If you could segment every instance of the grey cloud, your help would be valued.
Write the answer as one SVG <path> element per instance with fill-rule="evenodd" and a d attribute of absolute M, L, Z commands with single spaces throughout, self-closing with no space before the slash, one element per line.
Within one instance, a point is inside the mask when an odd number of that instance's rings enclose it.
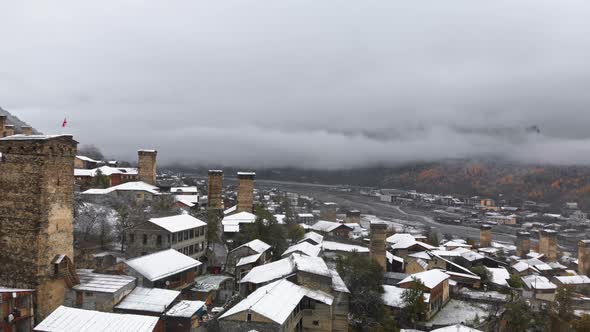
<path fill-rule="evenodd" d="M 83 143 L 95 143 L 110 155 L 131 160 L 138 147 L 157 147 L 164 162 L 174 161 L 256 166 L 354 167 L 369 164 L 486 156 L 501 157 L 524 162 L 587 163 L 589 140 L 590 70 L 586 64 L 590 54 L 590 4 L 581 0 L 563 3 L 548 0 L 498 1 L 476 4 L 471 1 L 394 2 L 390 1 L 285 1 L 277 2 L 231 1 L 218 2 L 180 1 L 148 4 L 130 0 L 83 3 L 71 0 L 59 6 L 30 1 L 0 3 L 0 105 L 45 132 L 59 132 L 62 118 L 67 115 L 71 132 Z M 542 135 L 527 135 L 523 128 L 538 124 Z"/>

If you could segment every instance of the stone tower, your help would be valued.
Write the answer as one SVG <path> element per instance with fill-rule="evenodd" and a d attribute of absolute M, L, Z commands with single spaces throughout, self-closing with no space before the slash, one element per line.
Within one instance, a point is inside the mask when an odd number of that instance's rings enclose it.
<path fill-rule="evenodd" d="M 253 212 L 254 190 L 254 186 L 255 172 L 238 172 L 237 174 L 239 183 L 238 187 L 237 202 L 237 212 Z"/>
<path fill-rule="evenodd" d="M 7 116 L 5 115 L 0 115 L 0 138 L 5 136 L 4 135 L 5 126 L 7 123 Z"/>
<path fill-rule="evenodd" d="M 581 275 L 590 276 L 590 240 L 581 240 L 578 244 L 578 273 Z"/>
<path fill-rule="evenodd" d="M 223 189 L 223 170 L 209 170 L 208 175 L 208 209 L 223 209 L 222 189 Z"/>
<path fill-rule="evenodd" d="M 353 210 L 347 210 L 346 213 L 345 223 L 355 223 L 360 224 L 361 218 L 361 212 L 358 210 Z"/>
<path fill-rule="evenodd" d="M 338 206 L 336 203 L 332 202 L 324 202 L 321 207 L 320 210 L 320 219 L 328 221 L 331 221 L 336 222 L 337 220 L 337 212 Z"/>
<path fill-rule="evenodd" d="M 520 231 L 522 232 L 517 232 L 516 245 L 517 249 L 516 250 L 516 255 L 523 258 L 527 256 L 527 255 L 530 251 L 531 244 L 530 239 L 530 233 L 528 232 Z"/>
<path fill-rule="evenodd" d="M 557 260 L 557 231 L 546 229 L 539 232 L 539 253 L 544 254 L 547 261 L 552 262 Z"/>
<path fill-rule="evenodd" d="M 156 162 L 157 150 L 138 150 L 138 174 L 139 180 L 152 185 L 156 185 Z"/>
<path fill-rule="evenodd" d="M 377 221 L 372 221 L 370 224 L 370 255 L 371 259 L 375 260 L 383 269 L 383 271 L 387 272 L 386 244 L 387 230 L 387 225 L 385 222 Z"/>
<path fill-rule="evenodd" d="M 15 129 L 14 125 L 6 124 L 4 126 L 4 132 L 3 136 L 5 137 L 14 135 L 15 133 Z"/>
<path fill-rule="evenodd" d="M 486 224 L 484 224 L 480 226 L 480 248 L 489 247 L 491 246 L 492 236 L 491 226 Z"/>
<path fill-rule="evenodd" d="M 23 135 L 32 135 L 33 133 L 33 128 L 29 126 L 22 126 L 21 129 Z"/>
<path fill-rule="evenodd" d="M 77 144 L 70 135 L 51 136 L 37 135 L 30 136 L 16 135 L 0 139 L 0 193 L 0 285 L 18 288 L 35 288 L 36 320 L 42 319 L 64 302 L 66 288 L 71 287 L 78 282 L 73 263 L 74 252 L 73 243 L 73 216 L 74 162 Z"/>

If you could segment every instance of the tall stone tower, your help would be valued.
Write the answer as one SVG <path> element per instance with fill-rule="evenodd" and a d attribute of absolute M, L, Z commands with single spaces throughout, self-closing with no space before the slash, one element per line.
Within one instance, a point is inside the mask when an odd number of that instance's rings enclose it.
<path fill-rule="evenodd" d="M 354 209 L 350 210 L 347 210 L 346 213 L 345 223 L 355 223 L 360 224 L 361 218 L 361 213 L 359 210 L 355 210 Z"/>
<path fill-rule="evenodd" d="M 486 224 L 484 224 L 480 226 L 480 247 L 482 248 L 491 246 L 492 236 L 491 226 Z"/>
<path fill-rule="evenodd" d="M 578 273 L 581 275 L 590 276 L 590 240 L 581 240 L 578 244 Z"/>
<path fill-rule="evenodd" d="M 336 222 L 337 220 L 337 214 L 338 206 L 336 203 L 332 202 L 324 202 L 320 208 L 320 219 L 328 221 L 331 221 Z"/>
<path fill-rule="evenodd" d="M 15 133 L 15 129 L 14 125 L 9 124 L 5 124 L 4 127 L 4 132 L 3 136 L 5 137 L 14 135 Z"/>
<path fill-rule="evenodd" d="M 255 172 L 238 172 L 237 174 L 239 183 L 238 187 L 237 204 L 237 212 L 253 212 L 254 186 Z"/>
<path fill-rule="evenodd" d="M 530 233 L 528 232 L 520 231 L 522 232 L 517 232 L 516 245 L 517 249 L 516 250 L 516 255 L 523 258 L 527 256 L 527 255 L 530 251 L 531 242 L 530 241 Z"/>
<path fill-rule="evenodd" d="M 377 221 L 372 221 L 370 224 L 370 257 L 375 261 L 382 267 L 385 272 L 387 271 L 386 244 L 387 230 L 387 225 L 385 222 Z"/>
<path fill-rule="evenodd" d="M 557 231 L 546 229 L 539 232 L 539 253 L 544 254 L 545 258 L 550 262 L 557 261 Z"/>
<path fill-rule="evenodd" d="M 64 302 L 66 287 L 71 287 L 78 282 L 73 263 L 74 252 L 73 243 L 73 216 L 74 162 L 77 144 L 70 135 L 50 136 L 36 135 L 30 136 L 16 135 L 0 139 L 0 214 L 0 285 L 18 288 L 35 288 L 36 319 L 42 319 Z"/>
<path fill-rule="evenodd" d="M 139 180 L 147 183 L 152 185 L 156 185 L 156 162 L 157 150 L 138 150 L 138 172 Z"/>
<path fill-rule="evenodd" d="M 208 209 L 223 209 L 223 201 L 222 197 L 223 183 L 223 170 L 209 170 L 208 175 Z"/>
<path fill-rule="evenodd" d="M 5 126 L 7 123 L 7 116 L 5 115 L 0 115 L 0 138 L 5 136 L 4 134 Z"/>
<path fill-rule="evenodd" d="M 32 135 L 33 133 L 33 128 L 29 126 L 22 126 L 21 129 L 23 135 Z"/>

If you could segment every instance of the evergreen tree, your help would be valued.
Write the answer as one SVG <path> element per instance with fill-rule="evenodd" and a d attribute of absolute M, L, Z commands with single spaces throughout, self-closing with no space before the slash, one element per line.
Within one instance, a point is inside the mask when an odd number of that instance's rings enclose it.
<path fill-rule="evenodd" d="M 422 319 L 425 312 L 426 312 L 427 308 L 426 304 L 424 300 L 423 284 L 418 280 L 414 278 L 413 282 L 411 287 L 405 290 L 402 295 L 402 300 L 404 304 L 403 312 L 406 320 L 415 327 L 416 323 Z"/>

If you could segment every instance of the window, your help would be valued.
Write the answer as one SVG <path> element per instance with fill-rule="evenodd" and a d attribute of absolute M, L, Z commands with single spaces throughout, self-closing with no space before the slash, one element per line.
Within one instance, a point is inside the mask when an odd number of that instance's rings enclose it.
<path fill-rule="evenodd" d="M 252 317 L 251 313 L 248 313 L 247 316 L 247 321 L 251 321 L 252 319 Z"/>
<path fill-rule="evenodd" d="M 313 322 L 314 327 L 315 326 L 319 326 L 319 321 L 315 320 Z"/>
<path fill-rule="evenodd" d="M 176 233 L 173 233 L 172 236 L 172 243 L 176 243 Z"/>
<path fill-rule="evenodd" d="M 134 243 L 134 234 L 130 234 L 129 237 L 129 241 L 130 243 Z"/>
<path fill-rule="evenodd" d="M 201 227 L 200 230 L 200 235 L 203 236 L 205 232 L 205 227 Z"/>
<path fill-rule="evenodd" d="M 83 295 L 90 297 L 94 296 L 94 293 L 92 292 L 88 292 L 88 291 Z"/>
<path fill-rule="evenodd" d="M 189 239 L 189 233 L 188 231 L 184 231 L 184 239 L 185 241 Z"/>
<path fill-rule="evenodd" d="M 194 238 L 194 231 L 192 228 L 189 232 L 189 236 L 191 240 L 192 239 Z"/>
<path fill-rule="evenodd" d="M 191 245 L 189 247 L 189 253 L 190 255 L 194 254 L 194 247 L 195 246 Z"/>
<path fill-rule="evenodd" d="M 171 240 L 170 234 L 168 234 L 167 237 L 167 243 L 170 244 Z"/>
<path fill-rule="evenodd" d="M 162 237 L 161 235 L 157 235 L 157 242 L 156 240 L 157 245 L 161 245 L 162 243 Z"/>
<path fill-rule="evenodd" d="M 144 245 L 148 243 L 147 242 L 148 236 L 145 234 L 143 234 L 143 243 Z"/>

